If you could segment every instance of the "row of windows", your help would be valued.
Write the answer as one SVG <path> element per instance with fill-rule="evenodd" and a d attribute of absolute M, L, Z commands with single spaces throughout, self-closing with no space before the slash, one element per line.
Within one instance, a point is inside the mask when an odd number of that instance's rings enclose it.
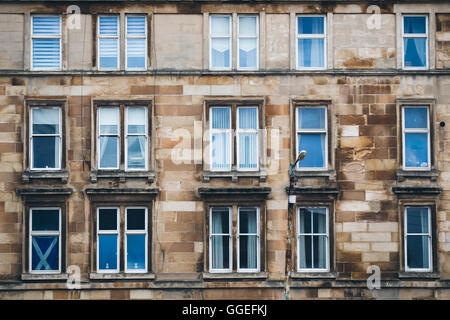
<path fill-rule="evenodd" d="M 259 70 L 259 18 L 255 15 L 237 15 L 237 37 L 235 45 L 233 39 L 233 23 L 231 15 L 211 15 L 209 33 L 210 49 L 209 66 L 211 70 L 231 70 L 232 52 L 233 45 L 237 46 L 237 70 Z M 327 24 L 325 15 L 298 15 L 296 22 L 296 68 L 302 70 L 319 70 L 327 68 Z M 32 19 L 32 50 L 31 65 L 33 70 L 59 70 L 61 66 L 61 17 L 34 15 Z M 424 15 L 404 15 L 402 26 L 402 66 L 406 69 L 428 69 L 428 17 Z M 125 15 L 125 69 L 130 70 L 147 70 L 148 51 L 148 32 L 146 17 L 141 15 Z M 97 37 L 98 69 L 103 70 L 120 70 L 120 17 L 115 15 L 100 15 L 98 19 Z"/>
<path fill-rule="evenodd" d="M 127 273 L 144 273 L 150 270 L 148 261 L 150 242 L 148 209 L 144 207 L 97 207 L 95 246 L 96 273 L 115 273 L 123 271 Z M 261 254 L 264 249 L 260 236 L 264 231 L 260 216 L 260 207 L 244 206 L 216 206 L 210 208 L 209 221 L 209 272 L 215 273 L 238 272 L 261 272 Z M 297 272 L 330 272 L 330 232 L 330 216 L 328 207 L 298 207 L 296 228 L 297 254 Z M 61 208 L 44 207 L 46 208 L 30 208 L 29 265 L 30 273 L 61 273 L 62 237 Z M 405 271 L 424 272 L 432 271 L 432 244 L 431 207 L 405 207 L 404 224 L 404 261 Z M 120 257 L 120 252 L 124 252 L 124 257 Z"/>
<path fill-rule="evenodd" d="M 149 107 L 140 105 L 114 105 L 97 107 L 96 136 L 97 169 L 102 170 L 116 170 L 120 168 L 122 151 L 126 171 L 145 171 L 149 169 Z M 235 162 L 237 171 L 258 171 L 260 167 L 260 155 L 261 145 L 260 132 L 263 128 L 260 117 L 261 106 L 255 105 L 212 105 L 209 109 L 209 132 L 211 171 L 231 171 Z M 62 165 L 63 142 L 62 125 L 62 111 L 60 106 L 31 106 L 30 111 L 30 170 L 60 170 Z M 295 142 L 297 155 L 301 150 L 307 150 L 307 157 L 298 162 L 297 170 L 327 170 L 329 153 L 328 138 L 330 131 L 328 120 L 328 107 L 323 105 L 306 105 L 296 107 L 295 116 Z M 430 106 L 424 105 L 405 105 L 401 107 L 402 147 L 403 169 L 408 170 L 431 170 Z"/>

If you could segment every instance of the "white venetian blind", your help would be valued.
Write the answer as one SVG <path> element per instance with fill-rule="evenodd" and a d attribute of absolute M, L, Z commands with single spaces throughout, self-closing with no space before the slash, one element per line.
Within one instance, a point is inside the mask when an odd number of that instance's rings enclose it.
<path fill-rule="evenodd" d="M 61 66 L 61 20 L 60 16 L 32 16 L 32 69 L 42 69 L 46 70 L 51 69 L 59 69 Z"/>

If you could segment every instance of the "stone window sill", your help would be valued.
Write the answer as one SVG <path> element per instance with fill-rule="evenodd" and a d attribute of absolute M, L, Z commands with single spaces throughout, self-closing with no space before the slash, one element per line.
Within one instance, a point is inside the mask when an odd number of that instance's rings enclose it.
<path fill-rule="evenodd" d="M 435 169 L 420 171 L 422 170 L 409 170 L 397 169 L 396 172 L 397 182 L 402 182 L 406 180 L 404 179 L 411 178 L 428 178 L 433 182 L 437 181 L 439 174 L 437 170 Z"/>
<path fill-rule="evenodd" d="M 90 172 L 90 178 L 92 183 L 97 183 L 98 178 L 102 178 L 111 179 L 118 178 L 120 182 L 124 182 L 128 179 L 139 178 L 147 178 L 148 182 L 151 183 L 155 181 L 156 174 L 155 171 L 135 171 L 113 170 L 110 171 L 106 170 L 98 170 Z"/>
<path fill-rule="evenodd" d="M 436 272 L 412 272 L 400 271 L 402 272 L 398 272 L 398 275 L 399 279 L 406 280 L 410 279 L 429 280 L 436 279 L 440 279 L 440 273 Z"/>
<path fill-rule="evenodd" d="M 41 274 L 29 273 L 25 273 L 21 275 L 21 280 L 24 281 L 65 281 L 67 280 L 69 276 L 67 273 L 49 274 Z"/>
<path fill-rule="evenodd" d="M 90 273 L 89 275 L 89 279 L 92 280 L 151 280 L 155 279 L 155 274 L 153 273 Z"/>
<path fill-rule="evenodd" d="M 203 171 L 202 178 L 203 176 L 203 182 L 209 182 L 211 178 L 229 178 L 234 182 L 238 182 L 239 178 L 255 178 L 259 179 L 260 182 L 266 182 L 267 172 L 263 171 L 241 171 L 233 170 L 231 171 L 223 172 L 207 171 Z"/>
<path fill-rule="evenodd" d="M 265 272 L 247 273 L 242 272 L 238 273 L 237 272 L 223 273 L 214 273 L 204 272 L 202 276 L 203 280 L 263 280 L 267 279 L 269 273 Z"/>
<path fill-rule="evenodd" d="M 291 273 L 290 277 L 295 280 L 307 280 L 324 279 L 335 280 L 337 276 L 335 272 L 293 272 L 295 273 Z"/>
<path fill-rule="evenodd" d="M 336 171 L 334 170 L 326 170 L 306 171 L 299 170 L 297 169 L 294 174 L 295 180 L 297 180 L 300 178 L 312 178 L 323 177 L 328 178 L 331 182 L 335 182 L 336 180 Z"/>
<path fill-rule="evenodd" d="M 59 180 L 63 183 L 68 183 L 69 173 L 67 170 L 44 171 L 35 171 L 27 170 L 23 172 L 22 173 L 22 182 L 24 183 L 28 183 L 33 179 L 55 179 Z"/>

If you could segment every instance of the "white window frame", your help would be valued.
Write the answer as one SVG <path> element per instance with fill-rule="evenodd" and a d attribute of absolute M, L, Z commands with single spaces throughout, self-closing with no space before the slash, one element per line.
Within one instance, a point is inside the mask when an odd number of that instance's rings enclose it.
<path fill-rule="evenodd" d="M 147 16 L 143 15 L 131 14 L 127 14 L 125 20 L 125 68 L 128 70 L 147 70 L 148 66 L 148 39 L 147 41 L 148 35 Z M 145 39 L 145 64 L 143 68 L 132 68 L 128 67 L 128 39 L 131 39 L 129 38 L 138 39 Z M 144 17 L 145 23 L 145 34 L 143 35 L 129 35 L 128 32 L 128 17 Z"/>
<path fill-rule="evenodd" d="M 125 255 L 125 259 L 124 263 L 125 269 L 125 273 L 147 273 L 148 267 L 148 207 L 125 207 L 125 237 L 124 241 L 125 249 L 124 247 Z M 128 235 L 145 235 L 145 264 L 144 269 L 128 269 L 128 252 L 127 241 Z M 145 211 L 145 224 L 144 229 L 136 230 L 128 230 L 128 209 L 139 209 Z"/>
<path fill-rule="evenodd" d="M 97 207 L 97 231 L 96 239 L 97 243 L 96 247 L 96 273 L 120 273 L 120 207 Z M 100 235 L 117 235 L 117 257 L 116 269 L 99 269 L 99 257 L 100 253 L 99 238 Z M 99 212 L 103 209 L 116 209 L 116 220 L 117 218 L 116 226 L 117 230 L 99 230 Z"/>
<path fill-rule="evenodd" d="M 325 105 L 297 105 L 295 109 L 295 126 L 296 124 L 295 133 L 296 134 L 295 139 L 296 143 L 295 148 L 296 159 L 299 154 L 299 143 L 298 134 L 321 134 L 325 133 L 325 144 L 324 149 L 325 147 L 324 163 L 324 167 L 308 167 L 300 166 L 300 162 L 297 163 L 295 170 L 298 171 L 324 171 L 328 170 L 328 160 L 329 156 L 328 143 L 328 107 Z M 324 129 L 299 129 L 299 118 L 298 113 L 300 108 L 319 108 L 325 110 Z"/>
<path fill-rule="evenodd" d="M 232 55 L 233 51 L 232 46 L 232 28 L 233 20 L 231 15 L 217 14 L 213 14 L 215 15 L 210 15 L 209 24 L 209 69 L 212 70 L 231 70 L 232 68 Z M 229 48 L 230 52 L 229 57 L 229 67 L 214 67 L 212 64 L 212 42 L 213 38 L 228 38 L 229 40 Z M 213 35 L 212 32 L 212 19 L 215 17 L 227 17 L 229 21 L 229 34 L 227 35 Z"/>
<path fill-rule="evenodd" d="M 431 137 L 430 130 L 430 105 L 405 105 L 407 104 L 401 106 L 402 110 L 402 164 L 403 170 L 408 171 L 431 171 Z M 427 133 L 427 157 L 428 167 L 406 167 L 406 156 L 405 149 L 406 141 L 405 139 L 406 133 Z M 427 108 L 427 129 L 419 128 L 405 128 L 405 108 Z"/>
<path fill-rule="evenodd" d="M 61 218 L 62 220 L 61 213 L 61 207 L 30 207 L 29 210 L 29 254 L 29 272 L 33 274 L 57 274 L 61 273 L 61 263 L 62 259 L 61 254 L 61 225 L 62 227 Z M 32 270 L 32 240 L 33 236 L 58 236 L 58 270 Z M 32 228 L 33 211 L 39 211 L 42 210 L 58 210 L 59 220 L 59 224 L 58 231 L 33 231 Z"/>
<path fill-rule="evenodd" d="M 237 227 L 237 272 L 259 272 L 260 270 L 260 207 L 249 207 L 243 206 L 238 208 Z M 240 235 L 249 236 L 256 236 L 257 240 L 257 268 L 240 268 Z M 241 209 L 256 209 L 256 221 L 257 219 L 256 228 L 256 233 L 240 233 L 240 213 Z"/>
<path fill-rule="evenodd" d="M 146 106 L 131 106 L 127 105 L 126 107 L 125 105 L 125 124 L 124 122 L 125 130 L 125 139 L 124 143 L 125 149 L 125 171 L 147 171 L 148 169 L 148 107 Z M 132 168 L 128 168 L 128 136 L 144 136 L 145 138 L 145 146 L 144 155 L 145 167 L 136 169 Z M 128 132 L 128 110 L 131 108 L 144 108 L 145 112 L 145 133 L 143 134 L 131 133 Z"/>
<path fill-rule="evenodd" d="M 211 162 L 210 160 L 210 170 L 217 172 L 231 172 L 233 165 L 232 161 L 233 159 L 233 138 L 232 134 L 233 130 L 232 115 L 232 110 L 233 112 L 232 106 L 213 106 L 209 108 L 210 135 L 210 146 L 209 150 Z M 230 165 L 229 169 L 219 168 L 213 168 L 213 154 L 212 156 L 213 149 L 212 138 L 214 133 L 225 133 L 229 135 L 230 147 L 229 157 L 228 162 L 229 160 Z M 228 109 L 230 113 L 230 129 L 213 129 L 212 127 L 213 123 L 212 118 L 212 109 L 222 109 L 224 108 Z"/>
<path fill-rule="evenodd" d="M 298 272 L 330 272 L 330 247 L 329 224 L 329 208 L 326 206 L 302 206 L 297 208 L 297 268 Z M 327 241 L 326 242 L 326 268 L 300 268 L 300 236 L 326 236 Z M 311 233 L 300 233 L 300 215 L 301 209 L 326 209 L 326 233 L 312 233 L 312 227 L 313 225 L 311 220 Z M 313 215 L 311 215 L 311 219 L 313 219 Z M 312 243 L 312 249 L 313 247 L 313 241 Z M 311 253 L 314 254 L 314 251 Z"/>
<path fill-rule="evenodd" d="M 120 70 L 120 20 L 120 16 L 118 15 L 99 15 L 97 18 L 97 40 L 98 38 L 97 44 L 98 70 L 108 71 L 109 70 Z M 117 41 L 117 67 L 115 68 L 102 68 L 100 62 L 100 40 L 101 38 L 110 39 L 116 39 Z M 102 17 L 116 17 L 117 19 L 117 35 L 100 35 L 100 18 Z"/>
<path fill-rule="evenodd" d="M 210 206 L 209 225 L 209 273 L 231 273 L 233 268 L 232 245 L 232 207 L 226 206 Z M 212 262 L 212 236 L 229 236 L 229 269 L 214 269 Z M 212 213 L 215 208 L 228 208 L 229 229 L 229 233 L 212 233 Z"/>
<path fill-rule="evenodd" d="M 404 254 L 405 272 L 431 272 L 433 269 L 433 253 L 432 248 L 431 215 L 431 208 L 428 206 L 406 206 L 404 213 L 404 226 L 405 230 L 404 235 Z M 407 237 L 410 236 L 415 236 L 413 235 L 420 236 L 428 236 L 428 262 L 429 268 L 408 268 L 407 251 Z M 408 233 L 407 224 L 408 208 L 427 208 L 428 216 L 428 233 Z"/>
<path fill-rule="evenodd" d="M 121 123 L 120 110 L 120 106 L 99 106 L 97 109 L 97 164 L 98 170 L 117 170 L 120 168 L 121 138 Z M 100 137 L 103 136 L 118 137 L 117 142 L 118 146 L 117 147 L 117 167 L 111 168 L 103 168 L 100 166 L 101 162 L 100 145 Z M 110 108 L 116 108 L 119 110 L 118 115 L 118 130 L 117 134 L 101 134 L 100 129 L 100 109 L 102 109 L 103 108 L 105 109 Z"/>
<path fill-rule="evenodd" d="M 425 70 L 429 69 L 429 38 L 428 15 L 424 14 L 403 14 L 402 17 L 401 31 L 402 33 L 401 43 L 402 49 L 402 69 L 409 70 Z M 426 38 L 426 48 L 425 57 L 426 63 L 424 67 L 409 67 L 405 66 L 405 55 L 404 40 L 407 38 Z M 404 17 L 425 17 L 425 27 L 426 33 L 414 34 L 404 33 Z"/>
<path fill-rule="evenodd" d="M 60 15 L 42 15 L 36 14 L 38 15 L 32 15 L 31 18 L 30 28 L 31 40 L 30 51 L 30 62 L 31 70 L 40 71 L 40 70 L 44 71 L 51 70 L 62 70 L 62 20 Z M 34 67 L 33 62 L 33 40 L 35 39 L 59 39 L 59 67 L 57 68 L 44 68 Z M 37 17 L 58 17 L 59 19 L 59 35 L 34 35 L 33 30 L 34 18 Z"/>
<path fill-rule="evenodd" d="M 238 171 L 259 171 L 259 151 L 260 153 L 259 146 L 259 106 L 238 106 L 236 109 L 236 144 L 237 162 L 236 167 Z M 256 134 L 256 146 L 257 164 L 256 168 L 240 168 L 240 155 L 239 140 L 240 134 L 245 134 L 248 133 Z M 240 129 L 239 124 L 239 108 L 256 108 L 256 119 L 257 129 Z M 233 152 L 229 153 L 233 155 Z"/>
<path fill-rule="evenodd" d="M 258 70 L 259 68 L 259 16 L 257 15 L 238 15 L 237 18 L 237 70 Z M 240 42 L 241 38 L 244 39 L 256 39 L 256 67 L 241 67 L 240 64 Z M 254 35 L 241 35 L 240 32 L 240 17 L 255 17 L 256 19 L 256 34 Z"/>
<path fill-rule="evenodd" d="M 29 147 L 30 162 L 29 166 L 31 171 L 56 171 L 61 170 L 62 156 L 62 132 L 63 128 L 62 123 L 62 106 L 30 106 L 30 113 L 29 136 L 29 143 L 30 149 Z M 34 162 L 33 141 L 33 137 L 59 137 L 59 151 L 57 167 L 53 168 L 34 168 Z M 33 114 L 35 109 L 58 109 L 59 113 L 59 134 L 33 134 L 33 120 L 34 119 Z"/>
<path fill-rule="evenodd" d="M 296 15 L 295 33 L 296 33 L 295 41 L 296 41 L 295 45 L 296 59 L 296 70 L 327 70 L 327 19 L 326 15 L 320 14 L 309 14 L 305 15 L 301 14 L 302 15 Z M 298 59 L 299 55 L 298 40 L 301 39 L 324 39 L 324 67 L 300 67 Z M 324 17 L 324 34 L 298 34 L 298 20 L 303 17 Z"/>

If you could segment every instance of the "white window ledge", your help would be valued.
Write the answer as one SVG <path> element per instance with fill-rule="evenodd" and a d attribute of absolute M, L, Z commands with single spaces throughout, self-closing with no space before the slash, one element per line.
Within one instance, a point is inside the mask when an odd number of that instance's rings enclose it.
<path fill-rule="evenodd" d="M 440 277 L 440 273 L 436 272 L 413 272 L 400 271 L 398 274 L 399 279 L 422 279 L 426 280 L 433 279 L 439 279 Z"/>
<path fill-rule="evenodd" d="M 155 279 L 155 274 L 153 273 L 90 273 L 89 275 L 89 279 L 92 280 L 151 280 Z"/>
<path fill-rule="evenodd" d="M 268 275 L 268 272 L 245 273 L 244 272 L 236 273 L 238 272 L 222 273 L 214 273 L 204 272 L 202 276 L 203 280 L 263 280 L 267 279 Z"/>
<path fill-rule="evenodd" d="M 25 273 L 21 275 L 21 280 L 24 281 L 63 281 L 67 280 L 69 276 L 67 273 L 49 274 L 41 274 L 29 273 Z"/>
<path fill-rule="evenodd" d="M 298 280 L 296 279 L 303 280 L 322 279 L 336 279 L 337 276 L 335 272 L 293 272 L 295 273 L 291 273 L 290 277 L 293 279 Z"/>

